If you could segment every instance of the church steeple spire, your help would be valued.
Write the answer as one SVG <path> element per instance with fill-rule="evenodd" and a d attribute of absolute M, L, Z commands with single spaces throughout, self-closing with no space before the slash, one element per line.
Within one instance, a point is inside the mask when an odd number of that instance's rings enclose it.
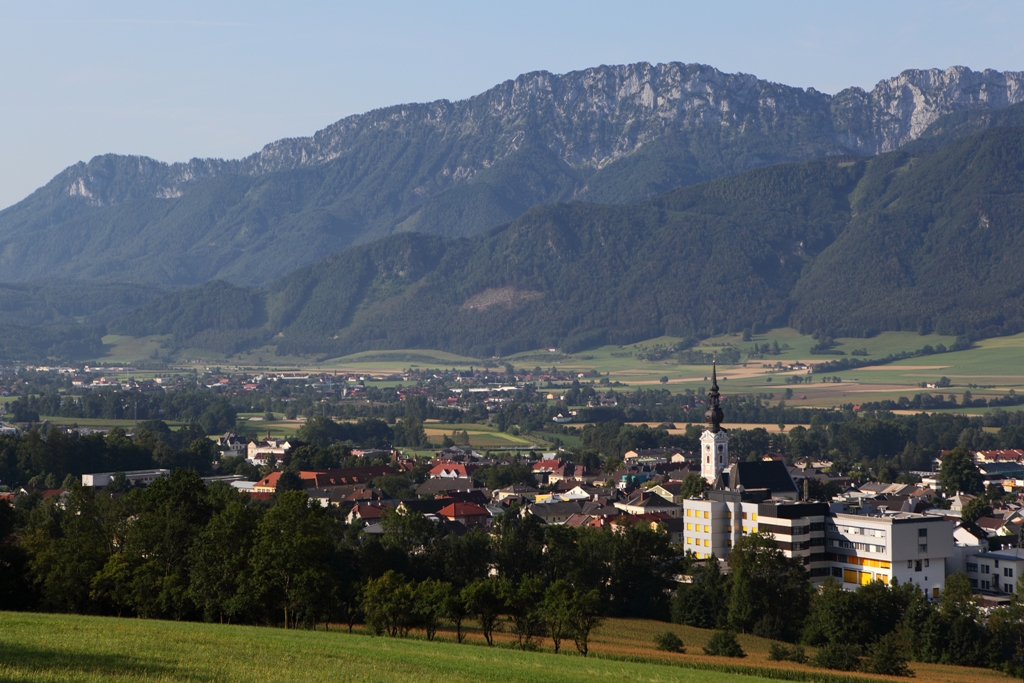
<path fill-rule="evenodd" d="M 708 393 L 708 408 L 705 414 L 706 421 L 709 426 L 709 430 L 713 433 L 718 433 L 721 429 L 721 423 L 724 417 L 720 404 L 719 388 L 717 382 L 717 370 L 716 363 L 713 363 L 712 382 L 711 387 Z"/>
<path fill-rule="evenodd" d="M 707 426 L 700 438 L 702 446 L 702 475 L 709 484 L 715 485 L 718 478 L 726 468 L 729 462 L 727 430 L 721 427 L 724 416 L 720 403 L 719 387 L 717 381 L 717 365 L 713 364 L 712 381 L 708 395 L 707 410 L 705 414 Z"/>

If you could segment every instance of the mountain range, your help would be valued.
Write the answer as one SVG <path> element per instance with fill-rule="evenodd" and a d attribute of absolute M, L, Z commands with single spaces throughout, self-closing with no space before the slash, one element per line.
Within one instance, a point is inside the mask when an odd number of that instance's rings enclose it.
<path fill-rule="evenodd" d="M 685 188 L 629 205 L 599 205 L 576 202 L 535 207 L 514 221 L 469 238 L 448 238 L 420 233 L 396 235 L 355 247 L 291 273 L 258 291 L 217 281 L 162 297 L 111 324 L 110 330 L 129 335 L 171 334 L 180 346 L 218 349 L 230 353 L 274 343 L 279 352 L 335 356 L 367 349 L 437 348 L 482 358 L 548 346 L 571 351 L 606 343 L 624 344 L 662 335 L 697 337 L 786 325 L 831 336 L 870 336 L 882 330 L 912 330 L 979 337 L 1021 331 L 1024 319 L 1024 127 L 998 126 L 945 143 L 922 140 L 893 152 L 866 158 L 832 158 L 776 165 Z"/>
<path fill-rule="evenodd" d="M 273 343 L 278 352 L 333 356 L 371 348 L 439 348 L 484 358 L 542 346 L 575 350 L 602 343 L 626 343 L 665 334 L 688 337 L 789 324 L 807 332 L 864 337 L 889 328 L 986 336 L 1024 330 L 1024 234 L 1024 73 L 965 69 L 908 71 L 867 91 L 851 88 L 832 96 L 695 65 L 632 65 L 593 68 L 563 75 L 530 73 L 465 101 L 396 106 L 344 119 L 309 138 L 282 140 L 241 161 L 201 160 L 169 165 L 140 157 L 106 156 L 72 166 L 0 217 L 0 342 L 0 357 L 91 357 L 103 333 L 172 335 L 174 345 L 232 353 Z"/>
<path fill-rule="evenodd" d="M 868 91 L 851 87 L 835 95 L 768 82 L 746 74 L 727 74 L 703 64 L 636 64 L 593 68 L 564 74 L 530 72 L 464 101 L 398 105 L 343 119 L 309 137 L 280 140 L 241 160 L 194 159 L 186 163 L 166 164 L 142 157 L 104 155 L 68 168 L 24 200 L 0 213 L 0 283 L 51 279 L 95 279 L 165 286 L 196 285 L 216 278 L 238 285 L 263 285 L 334 252 L 391 234 L 410 231 L 454 237 L 471 235 L 519 217 L 533 206 L 568 201 L 619 204 L 641 201 L 667 191 L 769 165 L 828 156 L 871 155 L 890 151 L 919 138 L 946 115 L 997 111 L 1024 100 L 1024 73 L 954 68 L 906 71 Z"/>

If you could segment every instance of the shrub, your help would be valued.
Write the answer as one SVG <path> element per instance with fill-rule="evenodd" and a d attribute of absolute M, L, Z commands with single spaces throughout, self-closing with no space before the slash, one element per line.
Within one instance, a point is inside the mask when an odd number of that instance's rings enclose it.
<path fill-rule="evenodd" d="M 703 649 L 705 654 L 709 655 L 731 657 L 744 657 L 746 656 L 739 643 L 734 632 L 730 631 L 717 631 Z"/>
<path fill-rule="evenodd" d="M 797 646 L 789 647 L 780 643 L 772 642 L 769 648 L 768 659 L 774 661 L 791 661 L 799 663 L 806 663 L 807 657 L 802 646 Z"/>
<path fill-rule="evenodd" d="M 855 648 L 846 644 L 833 642 L 827 644 L 819 649 L 814 659 L 814 665 L 823 668 L 846 671 L 852 671 L 859 668 L 859 657 Z"/>
<path fill-rule="evenodd" d="M 902 643 L 896 633 L 890 633 L 883 637 L 869 649 L 863 668 L 865 672 L 894 676 L 913 676 L 912 672 L 909 667 Z"/>
<path fill-rule="evenodd" d="M 654 640 L 657 649 L 663 651 L 681 653 L 685 652 L 684 644 L 680 637 L 671 631 L 666 631 L 657 635 Z"/>

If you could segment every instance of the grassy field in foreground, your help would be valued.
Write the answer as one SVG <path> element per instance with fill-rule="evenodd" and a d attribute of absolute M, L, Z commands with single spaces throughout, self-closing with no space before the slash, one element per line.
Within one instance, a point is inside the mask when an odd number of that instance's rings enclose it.
<path fill-rule="evenodd" d="M 375 681 L 429 683 L 436 681 L 491 681 L 507 683 L 522 681 L 584 681 L 595 683 L 628 680 L 687 683 L 715 683 L 736 680 L 753 683 L 771 678 L 794 680 L 902 680 L 826 671 L 788 662 L 772 662 L 767 659 L 769 641 L 751 636 L 738 636 L 748 656 L 740 660 L 701 655 L 711 631 L 651 621 L 609 620 L 591 637 L 591 657 L 582 659 L 567 644 L 570 654 L 554 655 L 547 640 L 538 653 L 510 649 L 511 635 L 496 633 L 499 648 L 481 647 L 482 635 L 471 630 L 468 645 L 454 645 L 452 633 L 439 632 L 439 641 L 431 643 L 420 638 L 390 639 L 338 631 L 286 631 L 281 629 L 41 614 L 0 613 L 0 680 L 35 681 L 289 681 Z M 917 680 L 939 683 L 994 683 L 1008 678 L 991 670 L 912 663 Z M 679 634 L 687 647 L 687 654 L 670 654 L 653 649 L 653 636 L 668 629 Z"/>
<path fill-rule="evenodd" d="M 496 683 L 581 681 L 618 683 L 629 680 L 717 683 L 736 679 L 732 674 L 690 670 L 665 665 L 630 663 L 491 648 L 409 639 L 397 640 L 336 632 L 287 631 L 278 629 L 71 616 L 3 613 L 0 617 L 0 679 L 30 682 L 67 681 L 279 681 L 291 683 L 331 681 L 366 681 L 426 683 L 460 681 L 492 681 Z M 752 683 L 765 678 L 743 677 Z"/>

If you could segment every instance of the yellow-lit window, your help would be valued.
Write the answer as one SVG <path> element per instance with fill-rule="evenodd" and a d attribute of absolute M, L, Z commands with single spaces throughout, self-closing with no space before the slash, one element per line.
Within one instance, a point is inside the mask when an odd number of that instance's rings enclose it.
<path fill-rule="evenodd" d="M 710 528 L 709 525 L 704 525 L 703 529 L 704 533 L 708 533 L 710 532 Z"/>
<path fill-rule="evenodd" d="M 708 519 L 709 517 L 709 513 L 706 509 L 704 512 L 703 510 L 703 517 L 704 519 Z"/>
<path fill-rule="evenodd" d="M 875 577 L 883 583 L 883 584 L 888 585 L 889 583 L 889 577 L 885 574 L 881 573 L 877 573 Z"/>
<path fill-rule="evenodd" d="M 704 547 L 708 547 L 709 545 L 709 541 L 708 539 L 704 539 L 703 543 Z"/>
<path fill-rule="evenodd" d="M 748 534 L 748 527 L 744 526 L 742 528 L 742 533 L 746 534 L 747 532 Z"/>
<path fill-rule="evenodd" d="M 727 532 L 731 532 L 732 530 L 732 526 L 728 524 L 726 528 Z"/>
<path fill-rule="evenodd" d="M 752 513 L 752 521 L 757 521 L 757 513 Z"/>
<path fill-rule="evenodd" d="M 692 523 L 687 523 L 686 525 L 686 529 L 689 531 L 692 531 Z"/>
<path fill-rule="evenodd" d="M 731 519 L 732 518 L 731 511 L 727 511 L 726 516 L 727 519 Z"/>
<path fill-rule="evenodd" d="M 691 509 L 687 509 L 686 512 L 686 516 L 692 516 L 692 511 Z"/>
<path fill-rule="evenodd" d="M 891 563 L 887 561 L 881 561 L 880 563 L 880 567 L 884 569 L 891 569 Z"/>
<path fill-rule="evenodd" d="M 845 583 L 857 583 L 857 571 L 853 570 L 849 570 L 843 569 L 843 579 Z"/>

